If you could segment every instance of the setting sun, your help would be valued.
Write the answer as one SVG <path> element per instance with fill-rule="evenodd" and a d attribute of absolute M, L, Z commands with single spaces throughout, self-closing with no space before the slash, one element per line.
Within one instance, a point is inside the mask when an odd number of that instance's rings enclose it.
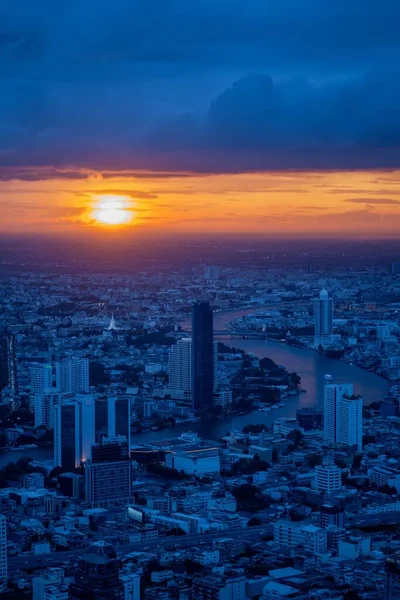
<path fill-rule="evenodd" d="M 110 225 L 118 225 L 125 224 L 131 221 L 133 217 L 130 204 L 130 199 L 122 196 L 102 196 L 98 197 L 96 206 L 92 216 L 100 223 Z"/>

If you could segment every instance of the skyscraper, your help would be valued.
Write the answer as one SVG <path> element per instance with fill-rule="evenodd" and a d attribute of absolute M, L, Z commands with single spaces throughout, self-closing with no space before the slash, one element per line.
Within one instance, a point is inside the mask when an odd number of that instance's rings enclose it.
<path fill-rule="evenodd" d="M 69 359 L 58 361 L 55 366 L 56 374 L 56 387 L 60 393 L 85 393 L 89 392 L 89 360 L 86 358 L 69 358 Z"/>
<path fill-rule="evenodd" d="M 0 514 L 0 593 L 6 589 L 7 585 L 7 526 L 6 517 Z"/>
<path fill-rule="evenodd" d="M 53 366 L 49 363 L 36 363 L 31 366 L 29 370 L 30 378 L 30 383 L 29 385 L 31 393 L 31 397 L 34 397 L 35 395 L 54 388 L 53 383 Z"/>
<path fill-rule="evenodd" d="M 169 388 L 172 393 L 177 392 L 186 392 L 190 398 L 192 390 L 192 360 L 193 344 L 191 338 L 181 338 L 176 344 L 171 347 L 169 354 Z M 215 393 L 218 389 L 218 341 L 213 341 L 213 390 Z"/>
<path fill-rule="evenodd" d="M 61 466 L 64 468 L 72 470 L 91 458 L 91 448 L 95 441 L 95 400 L 90 394 L 78 396 L 75 400 L 60 400 L 54 409 L 54 462 L 55 466 Z"/>
<path fill-rule="evenodd" d="M 192 316 L 192 404 L 194 409 L 203 411 L 211 408 L 213 404 L 214 378 L 214 356 L 213 333 L 213 312 L 208 302 L 198 302 L 193 305 Z"/>
<path fill-rule="evenodd" d="M 54 425 L 54 407 L 59 402 L 60 394 L 58 394 L 54 388 L 43 391 L 34 395 L 34 405 L 35 427 L 44 426 L 49 429 L 52 429 Z"/>
<path fill-rule="evenodd" d="M 314 344 L 316 348 L 329 344 L 331 336 L 333 332 L 333 300 L 329 296 L 327 291 L 324 288 L 320 293 L 318 298 L 313 299 L 314 311 L 314 325 L 315 329 L 314 338 Z"/>
<path fill-rule="evenodd" d="M 337 426 L 338 420 L 337 416 L 338 412 L 340 398 L 345 394 L 351 395 L 353 392 L 353 384 L 337 384 L 329 383 L 324 386 L 324 437 L 326 441 L 333 444 L 337 443 Z"/>
<path fill-rule="evenodd" d="M 361 396 L 351 395 L 345 395 L 340 399 L 337 432 L 337 442 L 345 444 L 351 447 L 356 447 L 357 451 L 362 451 L 362 417 L 363 399 Z"/>
<path fill-rule="evenodd" d="M 0 326 L 0 394 L 3 389 L 9 386 L 14 394 L 18 392 L 18 390 L 16 356 L 15 339 L 15 335 L 11 333 L 7 327 Z"/>
<path fill-rule="evenodd" d="M 169 355 L 169 386 L 170 390 L 177 390 L 190 393 L 192 385 L 192 342 L 191 338 L 182 338 L 170 348 Z"/>
<path fill-rule="evenodd" d="M 92 445 L 92 460 L 86 461 L 85 466 L 85 499 L 93 506 L 107 508 L 111 502 L 128 502 L 132 500 L 132 470 L 131 463 L 129 459 L 127 439 L 123 436 L 115 436 L 117 437 L 104 438 L 102 443 Z"/>
<path fill-rule="evenodd" d="M 97 398 L 95 404 L 95 439 L 96 443 L 101 443 L 104 437 L 125 436 L 130 446 L 130 398 L 126 396 L 111 397 Z"/>
<path fill-rule="evenodd" d="M 123 600 L 124 596 L 124 587 L 119 578 L 119 568 L 118 561 L 115 550 L 110 544 L 100 541 L 96 541 L 90 546 L 80 558 L 78 571 L 75 577 L 75 581 L 68 588 L 69 600 Z"/>
<path fill-rule="evenodd" d="M 353 394 L 353 384 L 333 384 L 331 383 L 324 386 L 324 437 L 326 441 L 333 444 L 342 443 L 351 446 L 356 446 L 358 450 L 362 450 L 362 409 L 363 401 L 362 397 Z"/>

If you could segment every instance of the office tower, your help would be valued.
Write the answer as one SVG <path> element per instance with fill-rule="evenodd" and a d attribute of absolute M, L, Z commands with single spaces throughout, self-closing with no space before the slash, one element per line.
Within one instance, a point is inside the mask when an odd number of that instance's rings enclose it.
<path fill-rule="evenodd" d="M 16 356 L 15 335 L 11 333 L 7 327 L 0 326 L 0 394 L 4 388 L 9 387 L 14 394 L 18 393 L 17 373 Z"/>
<path fill-rule="evenodd" d="M 100 541 L 96 541 L 88 548 L 80 558 L 78 571 L 75 577 L 75 581 L 69 587 L 69 600 L 123 600 L 124 596 L 124 587 L 119 578 L 119 568 L 118 561 L 115 550 L 110 544 Z"/>
<path fill-rule="evenodd" d="M 316 348 L 329 344 L 331 336 L 333 332 L 333 300 L 329 296 L 327 291 L 324 288 L 320 293 L 319 297 L 313 300 L 314 312 L 314 344 Z"/>
<path fill-rule="evenodd" d="M 64 393 L 85 393 L 89 392 L 89 360 L 86 358 L 71 358 L 57 362 L 55 367 L 56 373 L 56 386 L 59 392 Z"/>
<path fill-rule="evenodd" d="M 206 266 L 205 269 L 205 278 L 208 280 L 218 280 L 220 279 L 222 274 L 222 270 L 220 266 Z"/>
<path fill-rule="evenodd" d="M 337 428 L 337 442 L 342 443 L 355 448 L 359 451 L 362 451 L 362 418 L 363 400 L 361 396 L 347 395 L 341 397 L 339 404 L 339 410 Z"/>
<path fill-rule="evenodd" d="M 341 489 L 342 485 L 341 478 L 341 470 L 334 464 L 330 464 L 328 465 L 321 465 L 315 467 L 315 476 L 314 487 L 319 491 L 328 494 L 330 494 Z"/>
<path fill-rule="evenodd" d="M 96 443 L 100 443 L 104 437 L 125 436 L 130 446 L 130 398 L 125 396 L 118 396 L 109 398 L 97 398 L 95 404 L 95 439 Z"/>
<path fill-rule="evenodd" d="M 213 332 L 213 313 L 208 302 L 200 302 L 193 304 L 192 317 L 192 404 L 194 409 L 203 411 L 211 409 L 213 404 L 214 378 L 214 355 Z"/>
<path fill-rule="evenodd" d="M 193 346 L 191 338 L 181 338 L 176 344 L 172 346 L 169 352 L 169 389 L 173 392 L 177 391 L 191 393 L 192 389 L 192 350 Z M 213 390 L 215 393 L 218 389 L 218 343 L 216 340 L 213 344 Z"/>
<path fill-rule="evenodd" d="M 363 401 L 362 397 L 353 394 L 353 384 L 327 384 L 324 388 L 324 437 L 327 442 L 334 444 L 342 443 L 351 446 L 355 446 L 358 450 L 362 450 L 362 411 Z"/>
<path fill-rule="evenodd" d="M 74 400 L 60 400 L 54 408 L 54 464 L 69 470 L 79 467 L 81 463 L 91 458 L 91 448 L 95 441 L 95 399 L 90 395 L 80 395 Z"/>
<path fill-rule="evenodd" d="M 314 266 L 313 262 L 310 261 L 308 264 L 308 274 L 312 274 L 314 271 Z"/>
<path fill-rule="evenodd" d="M 93 506 L 106 508 L 113 502 L 129 502 L 132 498 L 132 474 L 131 463 L 129 459 L 127 439 L 123 436 L 117 436 L 113 438 L 105 438 L 101 444 L 94 444 L 92 447 L 92 460 L 85 463 L 85 499 Z"/>
<path fill-rule="evenodd" d="M 328 442 L 333 444 L 337 443 L 337 424 L 340 420 L 337 418 L 340 398 L 346 394 L 350 396 L 353 394 L 353 384 L 337 384 L 329 383 L 324 386 L 324 439 Z"/>
<path fill-rule="evenodd" d="M 391 265 L 391 274 L 394 275 L 399 275 L 400 273 L 400 262 L 392 262 Z"/>
<path fill-rule="evenodd" d="M 7 587 L 7 526 L 6 517 L 0 514 L 0 593 L 4 591 Z"/>

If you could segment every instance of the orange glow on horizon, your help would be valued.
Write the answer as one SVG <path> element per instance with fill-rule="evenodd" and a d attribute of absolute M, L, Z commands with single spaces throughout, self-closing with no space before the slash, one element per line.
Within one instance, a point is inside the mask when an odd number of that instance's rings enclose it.
<path fill-rule="evenodd" d="M 321 235 L 393 237 L 400 228 L 400 171 L 298 172 L 275 172 L 232 174 L 184 174 L 108 172 L 80 172 L 85 176 L 80 178 L 57 177 L 40 179 L 40 168 L 32 179 L 0 181 L 2 216 L 0 231 L 7 233 L 53 233 L 59 235 L 97 234 L 108 235 L 107 231 L 135 232 L 152 235 L 218 234 L 307 235 Z"/>

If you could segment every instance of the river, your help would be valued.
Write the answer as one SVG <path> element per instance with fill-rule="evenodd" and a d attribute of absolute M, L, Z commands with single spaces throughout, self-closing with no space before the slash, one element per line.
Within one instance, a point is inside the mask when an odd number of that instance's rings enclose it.
<path fill-rule="evenodd" d="M 132 435 L 132 445 L 176 436 L 187 431 L 197 432 L 203 438 L 215 440 L 232 428 L 240 430 L 247 424 L 252 423 L 271 424 L 276 417 L 295 417 L 297 408 L 312 406 L 323 407 L 323 388 L 326 374 L 333 376 L 333 382 L 353 382 L 355 393 L 362 395 L 366 404 L 376 400 L 381 400 L 387 395 L 388 385 L 386 380 L 375 374 L 339 360 L 332 359 L 312 350 L 300 348 L 269 340 L 245 340 L 226 336 L 218 338 L 225 343 L 261 357 L 268 357 L 285 367 L 289 372 L 297 372 L 301 378 L 301 386 L 307 392 L 286 399 L 284 407 L 275 409 L 269 414 L 257 411 L 241 416 L 236 416 L 229 420 L 207 419 L 200 422 L 182 424 L 169 429 Z M 0 453 L 0 467 L 25 455 L 42 460 L 52 458 L 51 449 L 43 448 L 20 453 L 4 451 Z M 214 328 L 220 330 L 226 329 L 227 323 L 233 319 L 254 312 L 249 310 L 216 313 L 214 317 Z"/>

